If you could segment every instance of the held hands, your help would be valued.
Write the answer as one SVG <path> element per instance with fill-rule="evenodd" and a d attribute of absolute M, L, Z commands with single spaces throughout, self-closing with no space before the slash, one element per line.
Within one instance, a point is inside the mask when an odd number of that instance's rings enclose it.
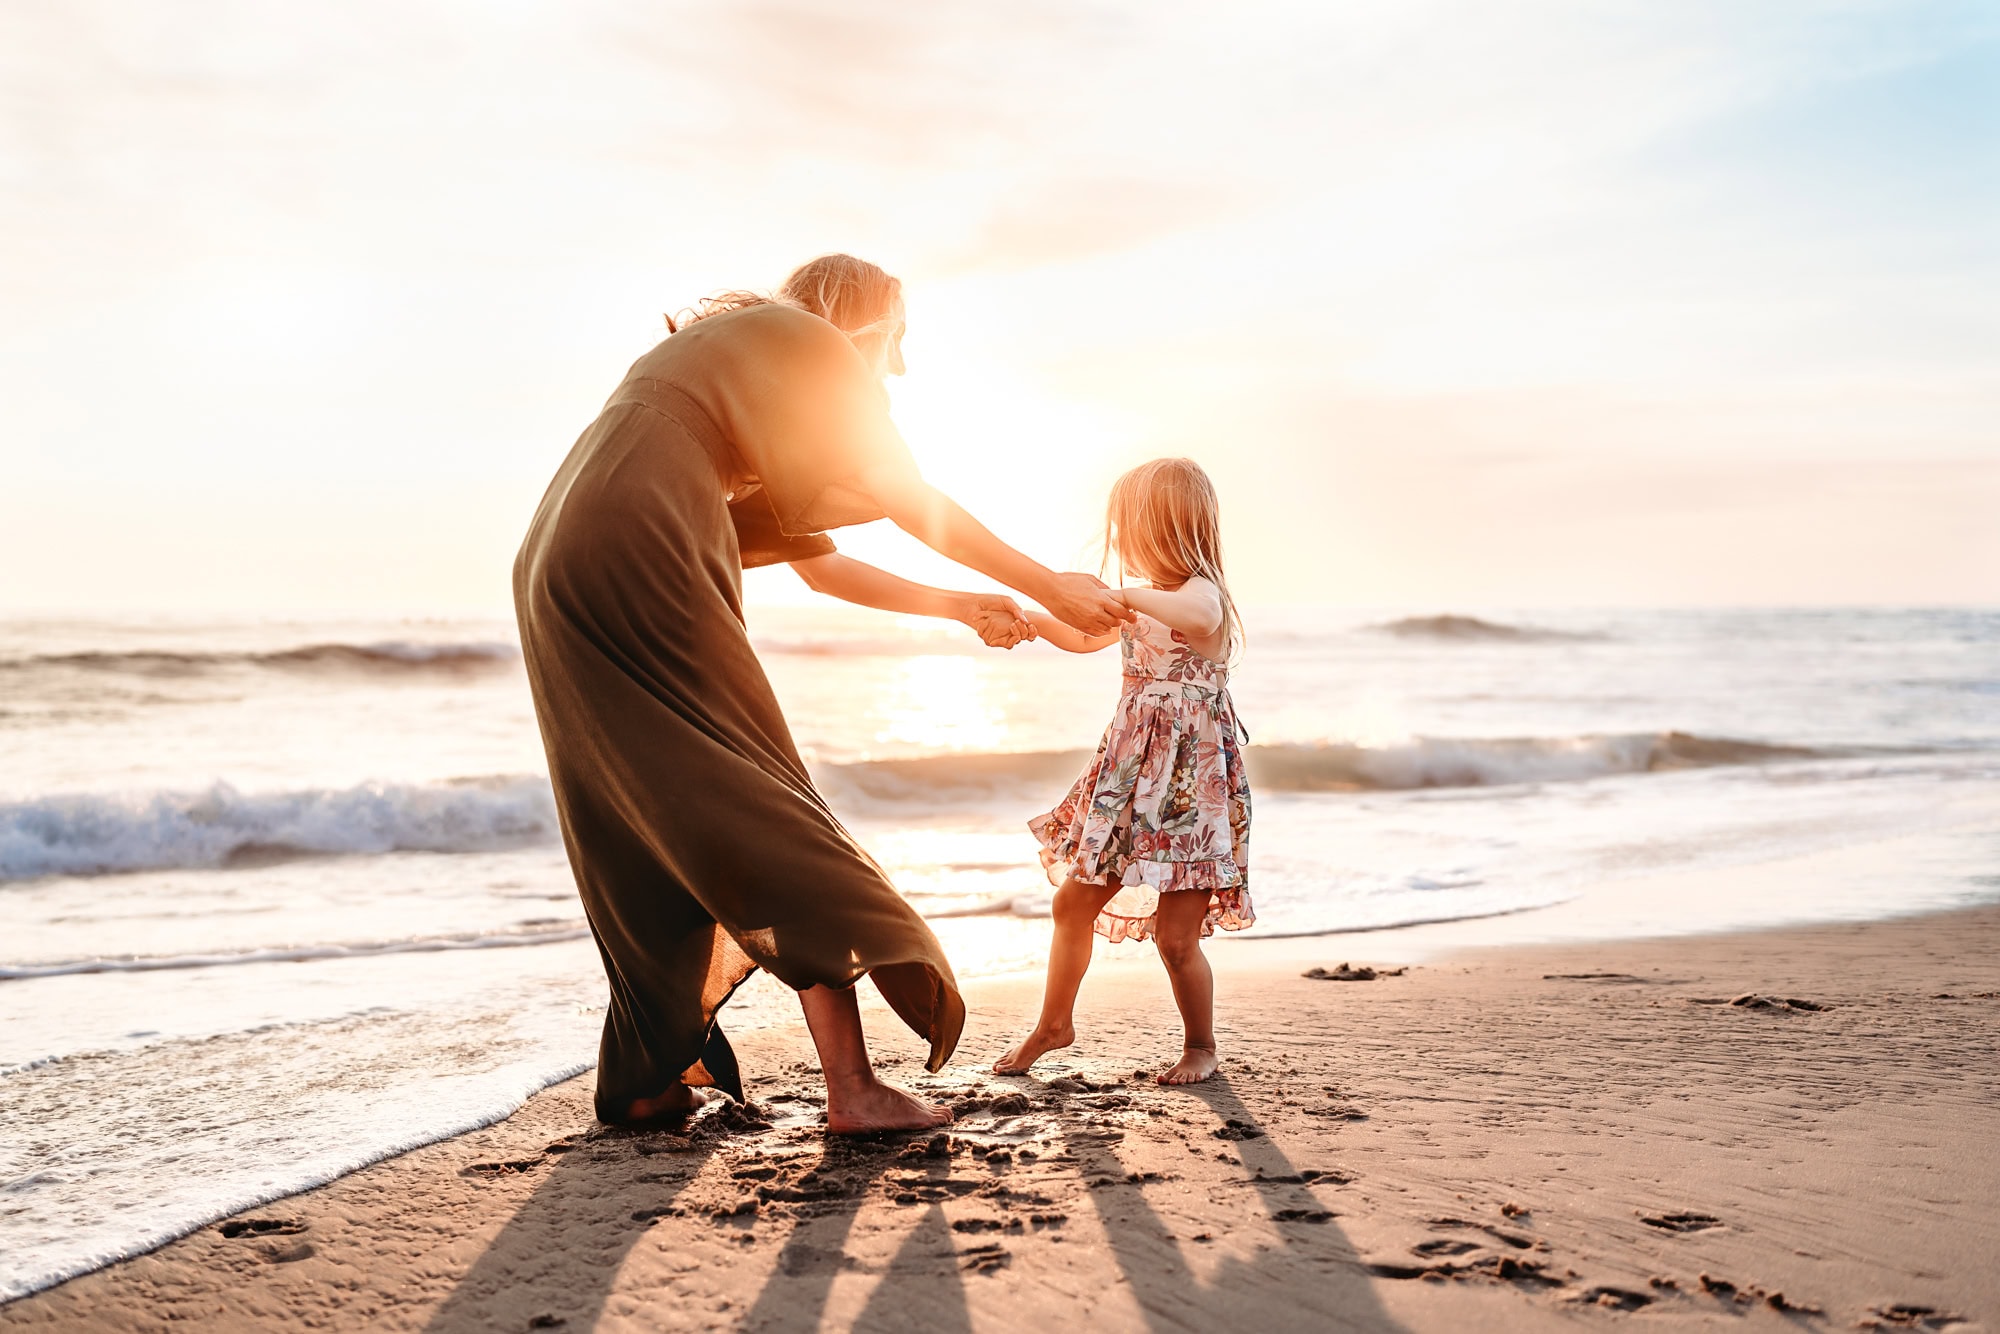
<path fill-rule="evenodd" d="M 1011 598 L 996 594 L 969 596 L 965 610 L 959 618 L 977 633 L 986 645 L 1002 649 L 1010 649 L 1020 643 L 1038 638 L 1035 629 L 1024 617 L 1018 605 Z"/>
<path fill-rule="evenodd" d="M 1118 595 L 1094 576 L 1080 573 L 1056 574 L 1044 598 L 1053 617 L 1091 636 L 1110 634 L 1134 615 Z M 1006 649 L 1040 637 L 1013 599 L 999 594 L 968 595 L 958 619 L 973 629 L 987 646 Z"/>
<path fill-rule="evenodd" d="M 1056 574 L 1043 600 L 1052 615 L 1090 636 L 1109 634 L 1135 615 L 1116 594 L 1095 577 L 1087 574 L 1072 572 Z"/>

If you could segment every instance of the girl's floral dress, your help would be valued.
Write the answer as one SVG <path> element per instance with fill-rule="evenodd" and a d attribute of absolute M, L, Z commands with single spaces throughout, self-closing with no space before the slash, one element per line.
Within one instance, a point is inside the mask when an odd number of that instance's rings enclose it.
<path fill-rule="evenodd" d="M 1123 690 L 1092 764 L 1053 811 L 1029 821 L 1051 884 L 1068 880 L 1123 887 L 1096 918 L 1093 929 L 1114 943 L 1153 935 L 1160 893 L 1202 892 L 1210 899 L 1202 934 L 1247 928 L 1256 921 L 1248 886 L 1249 789 L 1240 742 L 1244 735 L 1227 688 L 1228 669 L 1197 654 L 1181 634 L 1142 614 L 1122 630 Z"/>

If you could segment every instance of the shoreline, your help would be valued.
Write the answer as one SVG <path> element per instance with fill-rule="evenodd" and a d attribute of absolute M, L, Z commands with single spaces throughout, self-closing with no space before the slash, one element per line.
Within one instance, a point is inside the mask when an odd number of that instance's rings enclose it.
<path fill-rule="evenodd" d="M 697 1328 L 795 1328 L 861 1322 L 986 1329 L 1088 1313 L 1116 1327 L 1276 1326 L 1310 1313 L 1352 1329 L 1533 1328 L 1628 1310 L 1695 1326 L 1739 1318 L 1809 1327 L 1993 1328 L 2000 1319 L 2000 1136 L 2000 904 L 1873 921 L 1614 941 L 1455 946 L 1425 927 L 1370 938 L 1242 940 L 1215 951 L 1224 1073 L 1210 1084 L 1169 1092 L 1133 1077 L 1167 1058 L 1176 1022 L 1158 965 L 1135 950 L 1094 968 L 1079 1009 L 1079 1043 L 1018 1080 L 982 1074 L 984 1060 L 1032 1016 L 1040 977 L 1021 973 L 968 984 L 969 1034 L 952 1066 L 925 1076 L 917 1043 L 872 1006 L 870 1032 L 889 1076 L 956 1102 L 962 1115 L 943 1142 L 829 1142 L 814 1126 L 812 1051 L 797 1023 L 746 1033 L 738 1042 L 769 1125 L 736 1113 L 706 1117 L 687 1138 L 594 1128 L 587 1073 L 544 1089 L 508 1119 L 413 1150 L 0 1307 L 0 1326 L 158 1329 L 190 1319 L 244 1329 L 281 1320 L 396 1328 Z M 1302 979 L 1300 966 L 1363 958 L 1409 970 L 1356 983 Z M 1725 873 L 1760 881 L 1779 871 L 1768 864 Z"/>

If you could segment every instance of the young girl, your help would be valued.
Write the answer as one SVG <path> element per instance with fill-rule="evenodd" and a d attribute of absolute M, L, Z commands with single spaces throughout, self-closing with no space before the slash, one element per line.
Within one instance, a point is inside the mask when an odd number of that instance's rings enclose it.
<path fill-rule="evenodd" d="M 1217 1069 L 1212 976 L 1199 942 L 1217 926 L 1238 931 L 1255 922 L 1247 881 L 1250 797 L 1227 679 L 1242 627 L 1222 574 L 1217 497 L 1207 475 L 1189 459 L 1159 459 L 1132 469 L 1113 485 L 1107 516 L 1107 557 L 1115 551 L 1122 572 L 1142 577 L 1150 586 L 1120 589 L 1120 598 L 1138 615 L 1120 631 L 1092 637 L 1041 613 L 1029 616 L 1039 636 L 1070 652 L 1087 653 L 1122 643 L 1124 682 L 1118 705 L 1092 763 L 1056 809 L 1029 822 L 1055 893 L 1054 932 L 1041 1017 L 1033 1031 L 994 1064 L 997 1074 L 1023 1073 L 1044 1053 L 1072 1044 L 1074 999 L 1091 959 L 1093 929 L 1111 942 L 1152 937 L 1167 969 L 1185 1030 L 1182 1058 L 1157 1079 L 1166 1085 L 1200 1082 Z"/>

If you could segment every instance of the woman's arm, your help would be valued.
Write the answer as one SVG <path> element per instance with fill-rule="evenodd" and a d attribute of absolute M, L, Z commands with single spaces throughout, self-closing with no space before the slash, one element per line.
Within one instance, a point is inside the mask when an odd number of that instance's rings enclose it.
<path fill-rule="evenodd" d="M 1013 600 L 1002 595 L 950 591 L 916 583 L 836 552 L 791 562 L 791 568 L 815 591 L 861 605 L 888 611 L 957 620 L 971 627 L 990 645 L 1005 648 L 1035 636 Z"/>
<path fill-rule="evenodd" d="M 1225 614 L 1220 592 L 1212 581 L 1195 576 L 1174 591 L 1144 588 L 1126 588 L 1117 591 L 1126 605 L 1195 640 L 1209 639 L 1221 633 Z"/>
<path fill-rule="evenodd" d="M 1095 652 L 1119 642 L 1120 634 L 1115 631 L 1100 635 L 1087 635 L 1044 612 L 1029 612 L 1025 618 L 1037 636 L 1066 651 L 1079 654 Z"/>
<path fill-rule="evenodd" d="M 857 481 L 897 525 L 943 555 L 1042 602 L 1056 618 L 1090 635 L 1102 635 L 1130 618 L 1131 612 L 1098 580 L 1086 574 L 1053 572 L 1000 540 L 971 515 L 906 466 L 885 466 L 863 474 Z"/>

